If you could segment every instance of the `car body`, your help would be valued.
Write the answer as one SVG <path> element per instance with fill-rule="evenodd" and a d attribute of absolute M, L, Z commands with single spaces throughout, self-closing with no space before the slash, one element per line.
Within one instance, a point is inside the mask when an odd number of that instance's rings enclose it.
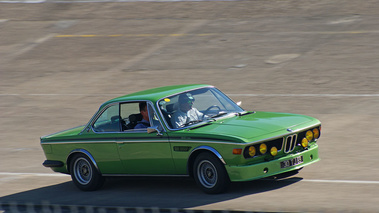
<path fill-rule="evenodd" d="M 151 89 L 116 98 L 103 103 L 87 124 L 67 130 L 41 137 L 41 144 L 47 160 L 42 164 L 56 172 L 71 174 L 74 185 L 83 190 L 96 190 L 103 185 L 105 177 L 118 175 L 148 175 L 189 176 L 193 177 L 202 190 L 208 193 L 220 193 L 226 190 L 230 182 L 239 181 L 248 181 L 290 172 L 319 161 L 317 141 L 320 137 L 321 125 L 320 121 L 309 116 L 293 114 L 256 111 L 246 111 L 216 88 L 209 85 L 193 84 L 195 85 L 176 85 Z M 145 103 L 145 108 L 148 112 L 150 128 L 133 129 L 142 118 L 140 104 Z"/>

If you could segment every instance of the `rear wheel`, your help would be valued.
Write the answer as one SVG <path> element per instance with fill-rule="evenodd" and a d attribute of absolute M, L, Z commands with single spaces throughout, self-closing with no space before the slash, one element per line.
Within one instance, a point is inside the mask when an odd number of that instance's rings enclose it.
<path fill-rule="evenodd" d="M 74 156 L 72 160 L 71 159 L 70 169 L 71 177 L 75 185 L 80 189 L 84 191 L 93 191 L 98 189 L 102 187 L 105 181 L 104 177 L 100 174 L 93 164 L 86 155 L 82 154 L 77 154 L 79 155 Z"/>
<path fill-rule="evenodd" d="M 196 182 L 204 192 L 211 194 L 221 193 L 227 190 L 230 184 L 229 178 L 224 166 L 221 162 L 217 157 L 210 153 L 201 153 L 196 159 L 194 163 L 193 169 L 194 173 L 194 178 Z"/>

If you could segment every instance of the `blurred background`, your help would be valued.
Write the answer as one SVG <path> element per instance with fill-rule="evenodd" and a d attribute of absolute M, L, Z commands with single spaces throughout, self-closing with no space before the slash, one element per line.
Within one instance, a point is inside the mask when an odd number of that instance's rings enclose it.
<path fill-rule="evenodd" d="M 24 1 L 0 0 L 0 202 L 36 203 L 47 202 L 52 204 L 173 208 L 193 210 L 232 210 L 282 212 L 377 212 L 379 200 L 379 160 L 377 156 L 379 133 L 379 59 L 379 0 L 311 0 L 193 1 L 187 0 L 159 1 L 110 1 L 28 0 Z M 120 179 L 108 184 L 101 192 L 85 193 L 76 190 L 69 177 L 56 174 L 41 165 L 45 158 L 39 144 L 40 136 L 87 123 L 102 102 L 118 96 L 154 87 L 189 83 L 212 84 L 236 101 L 242 101 L 242 107 L 247 110 L 286 112 L 310 115 L 322 121 L 322 135 L 319 141 L 321 161 L 304 169 L 292 179 L 280 181 L 257 181 L 233 184 L 230 193 L 213 196 L 202 194 L 191 180 L 173 179 Z"/>

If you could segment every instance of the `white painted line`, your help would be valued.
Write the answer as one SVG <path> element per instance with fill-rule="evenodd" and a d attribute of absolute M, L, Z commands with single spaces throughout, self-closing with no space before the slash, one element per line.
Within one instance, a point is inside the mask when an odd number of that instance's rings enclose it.
<path fill-rule="evenodd" d="M 46 41 L 56 36 L 56 35 L 54 32 L 43 37 L 37 39 L 24 45 L 24 47 L 17 51 L 13 53 L 9 54 L 10 55 L 4 58 L 6 59 L 2 59 L 6 61 L 25 53 L 29 51 Z"/>
<path fill-rule="evenodd" d="M 334 25 L 337 24 L 343 24 L 348 23 L 355 22 L 360 20 L 360 16 L 356 15 L 355 16 L 349 17 L 344 18 L 329 22 L 328 24 Z"/>
<path fill-rule="evenodd" d="M 279 55 L 275 55 L 264 61 L 267 63 L 270 64 L 278 64 L 292 60 L 297 58 L 301 55 L 299 54 L 281 54 Z"/>
<path fill-rule="evenodd" d="M 0 98 L 2 96 L 121 96 L 126 94 L 53 94 L 55 93 L 49 94 L 18 94 L 14 93 L 12 94 L 0 94 Z"/>
<path fill-rule="evenodd" d="M 0 1 L 0 3 L 43 3 L 47 1 L 45 0 L 18 0 L 12 1 L 14 0 L 3 0 L 5 1 Z"/>
<path fill-rule="evenodd" d="M 379 94 L 226 94 L 229 96 L 250 97 L 379 97 Z M 61 94 L 55 93 L 47 94 L 49 93 L 43 94 L 25 94 L 11 93 L 9 94 L 0 94 L 0 98 L 2 96 L 121 96 L 126 94 Z"/>
<path fill-rule="evenodd" d="M 301 179 L 300 182 L 304 182 L 323 183 L 330 183 L 349 184 L 379 184 L 379 181 L 374 181 L 354 180 L 330 180 L 310 179 Z M 54 177 L 52 176 L 61 177 L 69 177 L 69 175 L 58 173 L 20 173 L 4 172 L 0 172 L 0 176 L 39 176 Z M 297 179 L 283 179 L 279 181 L 297 182 L 299 180 Z M 272 181 L 272 179 L 262 179 L 268 181 Z"/>
<path fill-rule="evenodd" d="M 253 97 L 379 97 L 379 94 L 227 94 L 230 96 L 234 96 Z"/>
<path fill-rule="evenodd" d="M 348 184 L 379 184 L 379 181 L 373 181 L 355 180 L 326 180 L 314 179 L 310 179 L 292 178 L 294 179 L 288 178 L 290 179 L 280 179 L 275 181 L 295 182 L 304 182 L 319 183 L 323 183 Z M 267 178 L 269 179 L 263 179 L 261 180 L 268 181 L 272 181 L 276 179 Z"/>
<path fill-rule="evenodd" d="M 152 46 L 148 49 L 144 51 L 144 52 L 126 60 L 122 63 L 110 68 L 105 72 L 109 73 L 116 72 L 124 70 L 128 70 L 129 68 L 134 66 L 136 64 L 146 59 L 159 50 L 168 45 L 177 39 L 177 37 L 164 37 L 164 38 L 157 43 L 157 44 Z M 207 24 L 207 21 L 203 20 L 198 20 L 184 26 L 176 32 L 175 31 L 174 35 L 181 35 L 186 34 L 199 28 Z"/>
<path fill-rule="evenodd" d="M 50 176 L 54 177 L 52 176 L 59 177 L 68 177 L 68 175 L 59 173 L 21 173 L 5 172 L 0 172 L 0 176 Z"/>
<path fill-rule="evenodd" d="M 221 2 L 236 1 L 244 1 L 242 0 L 76 0 L 78 1 L 72 0 L 0 0 L 0 3 L 47 3 L 45 2 L 52 3 L 116 3 L 121 2 L 119 3 L 126 2 L 202 2 L 217 1 Z"/>
<path fill-rule="evenodd" d="M 355 184 L 379 184 L 379 181 L 368 181 L 352 180 L 325 180 L 309 179 L 304 179 L 300 181 L 308 182 L 325 183 L 338 183 Z"/>
<path fill-rule="evenodd" d="M 14 54 L 15 56 L 20 55 L 24 53 L 29 51 L 40 44 L 50 39 L 51 38 L 55 37 L 57 35 L 54 33 L 50 33 L 52 34 L 49 34 L 43 37 L 39 38 L 32 42 L 28 44 L 27 45 L 26 47 L 20 50 Z"/>

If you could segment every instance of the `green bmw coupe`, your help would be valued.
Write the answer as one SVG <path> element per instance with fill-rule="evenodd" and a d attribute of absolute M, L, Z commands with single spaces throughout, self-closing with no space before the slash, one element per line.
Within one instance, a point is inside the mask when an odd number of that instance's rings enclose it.
<path fill-rule="evenodd" d="M 42 137 L 40 141 L 47 160 L 42 164 L 56 172 L 70 174 L 75 185 L 82 190 L 89 191 L 99 189 L 103 184 L 107 176 L 133 175 L 148 176 L 161 175 L 174 176 L 191 176 L 205 193 L 223 193 L 228 187 L 230 182 L 253 180 L 298 170 L 319 160 L 317 141 L 320 137 L 321 125 L 320 121 L 312 117 L 294 114 L 253 111 L 246 111 L 216 88 L 209 85 L 178 85 L 157 88 L 143 91 L 112 99 L 104 103 L 86 125 L 81 126 Z"/>

